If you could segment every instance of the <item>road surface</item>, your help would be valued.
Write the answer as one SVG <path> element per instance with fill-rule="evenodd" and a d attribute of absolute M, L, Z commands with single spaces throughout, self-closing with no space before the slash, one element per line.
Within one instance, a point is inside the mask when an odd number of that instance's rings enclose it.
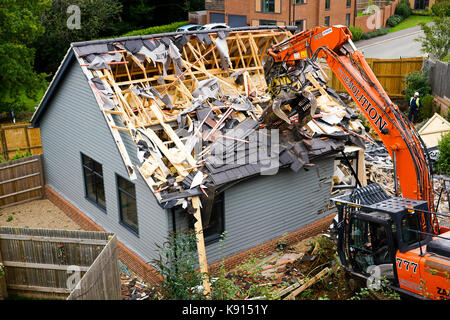
<path fill-rule="evenodd" d="M 393 59 L 424 56 L 425 54 L 420 51 L 421 47 L 421 43 L 413 40 L 423 36 L 420 26 L 413 27 L 381 36 L 366 40 L 359 41 L 355 43 L 356 47 L 361 50 L 366 58 Z"/>

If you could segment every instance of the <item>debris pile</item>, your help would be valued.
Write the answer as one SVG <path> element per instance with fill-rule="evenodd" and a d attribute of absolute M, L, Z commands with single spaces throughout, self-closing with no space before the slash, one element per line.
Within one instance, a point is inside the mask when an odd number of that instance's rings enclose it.
<path fill-rule="evenodd" d="M 164 209 L 180 205 L 190 214 L 196 211 L 190 199 L 200 197 L 202 202 L 212 197 L 216 188 L 221 185 L 253 176 L 262 172 L 280 167 L 289 167 L 296 172 L 318 157 L 342 150 L 345 144 L 364 146 L 361 136 L 364 130 L 356 115 L 326 83 L 326 76 L 319 62 L 308 60 L 302 61 L 300 67 L 292 70 L 284 64 L 272 65 L 266 54 L 268 47 L 291 36 L 292 29 L 259 27 L 167 34 L 84 42 L 72 44 L 77 59 L 87 77 L 132 180 L 136 179 L 136 170 L 140 173 Z M 134 142 L 135 150 L 130 147 L 130 140 Z"/>
<path fill-rule="evenodd" d="M 349 287 L 347 275 L 339 265 L 336 254 L 335 244 L 326 233 L 300 242 L 288 247 L 265 258 L 259 263 L 247 269 L 237 268 L 228 273 L 227 278 L 235 282 L 244 294 L 249 292 L 254 293 L 246 297 L 237 297 L 243 299 L 253 299 L 257 298 L 289 300 L 302 299 L 316 299 L 323 298 L 340 300 L 349 299 L 353 294 L 353 290 Z M 263 287 L 267 290 L 256 290 Z M 260 295 L 255 298 L 254 294 Z"/>
<path fill-rule="evenodd" d="M 121 274 L 121 284 L 122 300 L 149 300 L 162 299 L 162 297 L 157 291 L 154 287 L 150 286 L 144 282 L 137 279 L 137 277 L 133 277 L 130 275 L 123 272 Z"/>
<path fill-rule="evenodd" d="M 450 177 L 442 175 L 434 175 L 433 178 L 434 196 L 435 194 L 434 204 L 438 212 L 442 212 L 447 213 L 449 212 L 450 200 Z M 450 219 L 445 219 L 448 220 Z"/>
<path fill-rule="evenodd" d="M 395 195 L 394 176 L 394 170 L 393 163 L 388 152 L 383 143 L 379 142 L 372 143 L 367 143 L 365 151 L 365 163 L 367 172 L 368 184 L 377 182 L 389 195 L 393 196 Z"/>

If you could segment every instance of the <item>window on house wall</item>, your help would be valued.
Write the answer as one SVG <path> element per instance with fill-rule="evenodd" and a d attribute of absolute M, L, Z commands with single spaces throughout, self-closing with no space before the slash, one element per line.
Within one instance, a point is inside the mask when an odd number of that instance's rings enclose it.
<path fill-rule="evenodd" d="M 275 11 L 275 0 L 261 0 L 262 2 L 262 7 L 261 5 L 262 11 L 263 12 L 274 13 Z"/>
<path fill-rule="evenodd" d="M 204 240 L 206 244 L 214 242 L 220 239 L 220 235 L 224 232 L 225 228 L 224 218 L 225 214 L 224 205 L 224 192 L 223 192 L 214 196 L 214 200 L 209 203 L 202 200 L 202 211 L 201 209 L 202 223 Z M 188 217 L 188 226 L 190 229 L 194 229 L 195 218 L 190 214 L 187 213 L 180 205 L 172 209 L 173 214 L 178 218 L 183 217 Z M 178 233 L 179 226 L 175 220 L 175 229 Z"/>
<path fill-rule="evenodd" d="M 106 210 L 106 205 L 104 187 L 103 174 L 102 165 L 91 158 L 81 153 L 82 161 L 82 165 L 84 178 L 85 188 L 85 194 L 86 198 L 95 203 L 99 207 L 104 210 Z"/>
<path fill-rule="evenodd" d="M 295 22 L 295 26 L 296 26 L 298 31 L 302 31 L 305 30 L 305 20 L 296 20 Z"/>
<path fill-rule="evenodd" d="M 117 179 L 118 197 L 118 201 L 120 218 L 120 222 L 132 231 L 138 234 L 138 220 L 137 211 L 136 198 L 135 185 L 129 181 L 117 175 L 116 174 Z"/>
<path fill-rule="evenodd" d="M 349 26 L 350 24 L 350 17 L 351 15 L 350 14 L 346 14 L 346 25 Z"/>
<path fill-rule="evenodd" d="M 332 0 L 325 0 L 325 9 L 328 10 L 330 9 L 330 1 Z"/>
<path fill-rule="evenodd" d="M 206 243 L 215 241 L 219 239 L 221 234 L 224 232 L 224 192 L 214 195 L 214 199 L 208 206 L 208 203 L 203 203 L 202 218 L 202 222 L 204 237 Z"/>
<path fill-rule="evenodd" d="M 276 25 L 277 21 L 273 20 L 260 20 L 259 23 L 259 25 Z"/>
<path fill-rule="evenodd" d="M 347 8 L 351 7 L 351 0 L 347 0 L 346 2 L 346 6 Z"/>
<path fill-rule="evenodd" d="M 297 4 L 305 4 L 306 3 L 305 0 L 294 0 L 294 3 Z"/>
<path fill-rule="evenodd" d="M 326 16 L 325 19 L 325 26 L 330 26 L 330 16 Z"/>

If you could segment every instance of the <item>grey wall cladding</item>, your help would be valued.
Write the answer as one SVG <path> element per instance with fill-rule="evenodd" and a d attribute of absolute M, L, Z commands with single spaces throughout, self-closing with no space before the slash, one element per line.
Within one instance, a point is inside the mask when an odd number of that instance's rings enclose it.
<path fill-rule="evenodd" d="M 326 216 L 329 212 L 327 207 L 329 203 L 328 199 L 331 191 L 331 181 L 334 170 L 334 157 L 327 157 L 315 162 L 315 166 L 295 173 L 289 169 L 282 169 L 276 175 L 266 176 L 259 176 L 248 181 L 240 183 L 225 191 L 225 228 L 227 235 L 224 248 L 220 248 L 219 242 L 212 243 L 206 246 L 208 263 L 212 263 L 221 259 L 238 253 L 302 228 Z M 187 227 L 187 220 L 180 216 L 176 216 L 176 231 L 182 230 Z M 170 230 L 172 230 L 172 222 L 170 221 Z"/>
<path fill-rule="evenodd" d="M 107 231 L 116 233 L 118 240 L 140 255 L 146 262 L 157 257 L 155 243 L 162 243 L 167 235 L 168 221 L 165 211 L 160 208 L 141 176 L 135 181 L 138 213 L 139 237 L 132 233 L 119 223 L 119 217 L 116 178 L 115 173 L 125 178 L 129 178 L 118 150 L 86 79 L 78 63 L 74 62 L 70 67 L 42 118 L 40 125 L 43 148 L 46 177 L 48 185 L 69 201 Z M 107 209 L 106 213 L 85 198 L 84 181 L 82 172 L 80 151 L 103 165 L 103 171 Z M 121 134 L 131 159 L 135 164 L 136 158 L 136 148 L 128 135 Z"/>

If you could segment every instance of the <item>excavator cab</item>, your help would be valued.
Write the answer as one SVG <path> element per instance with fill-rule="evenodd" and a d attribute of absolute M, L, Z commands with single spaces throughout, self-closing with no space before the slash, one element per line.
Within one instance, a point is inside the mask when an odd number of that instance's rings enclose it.
<path fill-rule="evenodd" d="M 382 276 L 386 276 L 389 279 L 393 279 L 393 268 L 395 253 L 397 248 L 396 244 L 395 233 L 393 233 L 393 226 L 392 221 L 388 215 L 380 212 L 373 212 L 371 213 L 361 213 L 354 216 L 350 219 L 348 239 L 348 257 L 353 269 L 365 274 L 369 274 L 370 266 L 378 266 Z"/>
<path fill-rule="evenodd" d="M 419 297 L 442 288 L 447 288 L 450 284 L 450 239 L 435 238 L 431 231 L 431 217 L 433 213 L 428 211 L 428 205 L 427 201 L 388 196 L 378 184 L 373 184 L 356 189 L 351 193 L 332 199 L 335 203 L 338 211 L 337 231 L 338 235 L 337 244 L 339 257 L 344 268 L 352 274 L 364 279 L 380 279 L 384 277 L 390 281 L 392 288 L 402 293 Z M 442 273 L 442 280 L 435 275 L 430 266 L 435 266 L 438 274 Z M 421 283 L 425 280 L 429 282 L 429 287 Z"/>

